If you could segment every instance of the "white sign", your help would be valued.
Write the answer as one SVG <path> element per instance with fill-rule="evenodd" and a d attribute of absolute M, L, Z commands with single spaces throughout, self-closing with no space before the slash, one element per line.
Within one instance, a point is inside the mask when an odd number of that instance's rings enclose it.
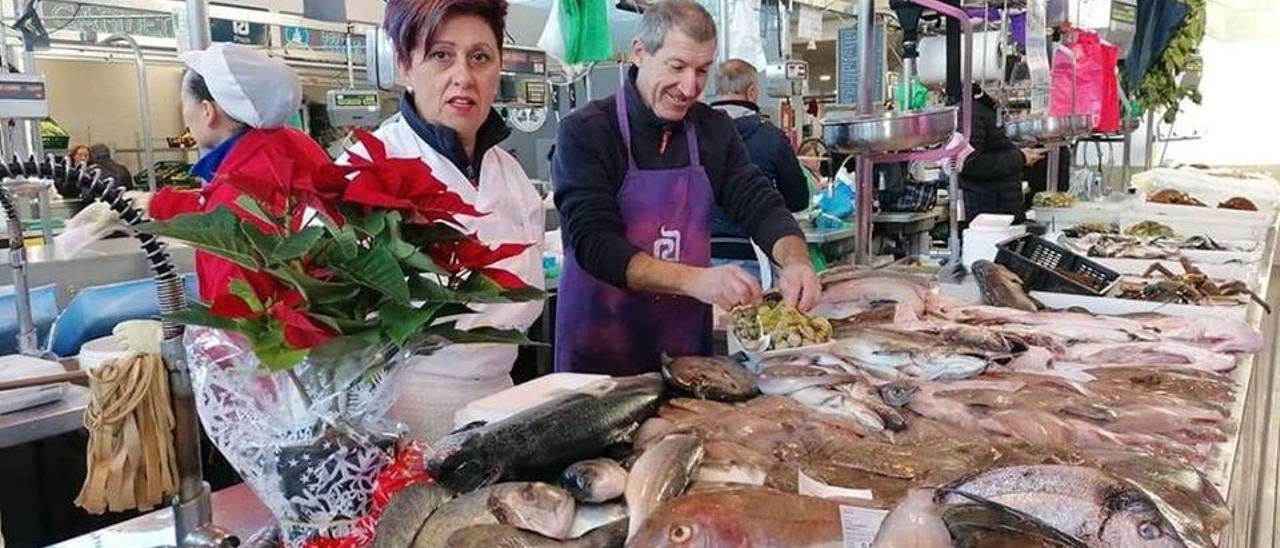
<path fill-rule="evenodd" d="M 873 543 L 883 521 L 888 514 L 887 510 L 870 509 L 841 505 L 840 510 L 844 548 L 870 548 Z"/>
<path fill-rule="evenodd" d="M 805 5 L 801 5 L 798 15 L 798 25 L 796 35 L 797 39 L 802 40 L 818 40 L 822 39 L 822 10 Z"/>

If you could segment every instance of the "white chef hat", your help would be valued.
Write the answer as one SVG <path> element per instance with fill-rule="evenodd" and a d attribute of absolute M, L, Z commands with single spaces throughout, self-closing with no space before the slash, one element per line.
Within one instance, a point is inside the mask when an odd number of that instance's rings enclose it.
<path fill-rule="evenodd" d="M 182 60 L 189 69 L 202 77 L 215 101 L 228 115 L 254 128 L 270 129 L 284 126 L 301 103 L 302 93 L 301 84 L 295 72 L 282 61 L 236 44 L 217 43 L 202 51 L 189 51 L 181 54 Z"/>

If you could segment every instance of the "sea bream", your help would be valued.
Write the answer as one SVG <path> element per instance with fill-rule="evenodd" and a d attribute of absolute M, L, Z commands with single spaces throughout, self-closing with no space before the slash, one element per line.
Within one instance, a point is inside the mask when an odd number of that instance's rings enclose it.
<path fill-rule="evenodd" d="M 630 377 L 603 379 L 502 420 L 451 434 L 438 441 L 426 460 L 427 471 L 433 478 L 455 491 L 464 493 L 493 482 L 510 472 L 521 469 L 553 467 L 600 455 L 605 448 L 618 443 L 629 442 L 641 422 L 655 414 L 664 391 L 664 382 L 657 373 Z"/>
<path fill-rule="evenodd" d="M 567 538 L 574 519 L 575 503 L 569 493 L 558 487 L 538 482 L 513 482 L 489 486 L 461 496 L 443 505 L 425 520 L 412 548 L 445 548 L 450 537 L 456 531 L 474 525 L 507 525 L 536 533 L 542 536 L 557 539 Z"/>

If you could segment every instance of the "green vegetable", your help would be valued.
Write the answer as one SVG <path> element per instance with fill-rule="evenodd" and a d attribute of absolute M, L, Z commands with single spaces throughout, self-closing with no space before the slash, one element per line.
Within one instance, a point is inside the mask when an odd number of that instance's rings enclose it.
<path fill-rule="evenodd" d="M 1200 60 L 1198 53 L 1199 46 L 1204 36 L 1206 21 L 1205 0 L 1174 0 L 1185 4 L 1190 8 L 1187 16 L 1178 27 L 1165 50 L 1139 82 L 1133 98 L 1146 109 L 1164 109 L 1163 121 L 1171 124 L 1176 118 L 1182 100 L 1189 99 L 1198 105 L 1202 99 L 1197 85 L 1183 86 L 1180 80 L 1181 75 L 1189 70 L 1199 70 Z"/>

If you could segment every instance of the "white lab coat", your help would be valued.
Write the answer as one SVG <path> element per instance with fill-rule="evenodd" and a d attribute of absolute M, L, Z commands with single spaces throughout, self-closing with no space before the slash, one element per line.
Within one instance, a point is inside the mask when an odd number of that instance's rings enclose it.
<path fill-rule="evenodd" d="M 385 144 L 388 157 L 421 158 L 436 177 L 486 216 L 478 217 L 457 216 L 466 231 L 475 234 L 488 245 L 504 243 L 529 243 L 534 244 L 520 255 L 496 263 L 492 266 L 510 271 L 532 286 L 543 289 L 542 255 L 545 225 L 545 213 L 540 196 L 514 157 L 499 147 L 489 149 L 482 160 L 479 186 L 473 185 L 454 164 L 423 141 L 402 118 L 398 116 L 373 133 Z M 398 400 L 391 409 L 391 418 L 405 423 L 415 438 L 430 443 L 452 430 L 454 413 L 469 402 L 512 386 L 510 374 L 518 349 L 516 345 L 478 344 L 449 346 L 432 355 L 414 357 L 406 366 Z M 473 305 L 480 313 L 460 318 L 459 329 L 487 326 L 509 329 L 527 330 L 541 314 L 543 301 L 525 303 Z"/>

